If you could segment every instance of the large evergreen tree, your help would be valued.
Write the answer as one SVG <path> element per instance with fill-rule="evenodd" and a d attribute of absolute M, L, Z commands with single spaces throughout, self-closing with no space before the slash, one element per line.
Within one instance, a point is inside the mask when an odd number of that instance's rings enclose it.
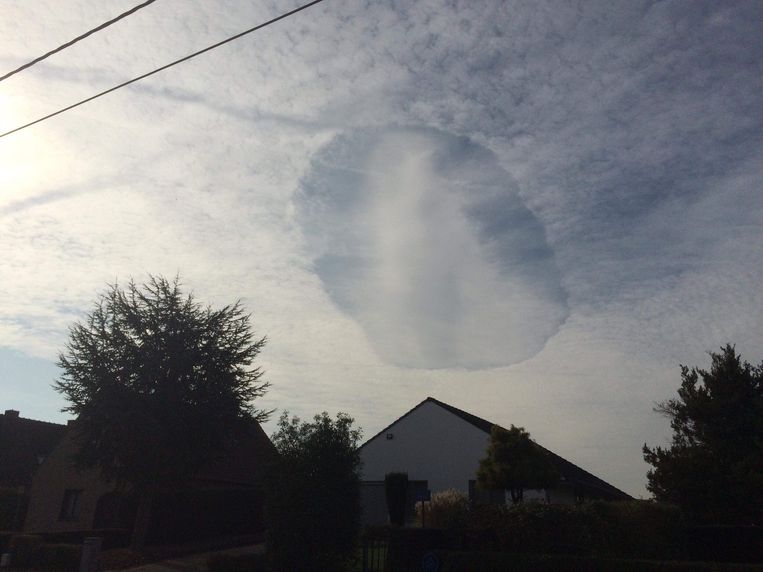
<path fill-rule="evenodd" d="M 58 362 L 63 372 L 55 387 L 70 403 L 64 410 L 76 415 L 80 449 L 76 459 L 79 466 L 97 468 L 104 478 L 134 493 L 139 501 L 132 545 L 139 546 L 144 542 L 153 495 L 165 488 L 180 486 L 200 468 L 215 459 L 233 442 L 240 426 L 267 418 L 268 412 L 255 408 L 252 401 L 263 395 L 269 385 L 253 362 L 266 340 L 254 338 L 248 316 L 238 303 L 215 310 L 200 305 L 191 295 L 183 295 L 177 278 L 172 282 L 160 277 L 152 277 L 142 286 L 130 281 L 124 289 L 115 284 L 100 296 L 86 320 L 71 327 L 69 341 Z"/>
<path fill-rule="evenodd" d="M 763 365 L 756 367 L 742 361 L 732 345 L 727 345 L 718 353 L 711 353 L 710 371 L 681 366 L 682 381 L 677 397 L 660 403 L 655 410 L 670 418 L 673 435 L 669 448 L 643 446 L 644 459 L 654 467 L 648 473 L 648 489 L 657 500 L 671 502 L 680 506 L 695 523 L 760 524 L 763 507 Z"/>

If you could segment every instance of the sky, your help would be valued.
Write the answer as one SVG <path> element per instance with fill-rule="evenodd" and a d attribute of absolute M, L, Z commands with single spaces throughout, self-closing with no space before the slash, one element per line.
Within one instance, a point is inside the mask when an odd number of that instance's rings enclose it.
<path fill-rule="evenodd" d="M 656 402 L 673 396 L 680 382 L 680 364 L 708 366 L 708 353 L 729 342 L 753 364 L 763 360 L 763 6 L 760 2 L 514 1 L 328 0 L 295 16 L 0 141 L 0 409 L 18 408 L 25 417 L 63 422 L 65 400 L 51 388 L 70 325 L 84 318 L 108 284 L 179 274 L 186 290 L 217 308 L 240 298 L 257 333 L 269 337 L 259 361 L 273 387 L 259 405 L 279 413 L 349 412 L 369 437 L 430 395 L 499 424 L 524 426 L 539 443 L 635 496 L 648 496 L 641 446 L 668 443 L 670 424 L 652 410 Z M 297 7 L 293 1 L 159 0 L 142 11 L 0 84 L 0 133 L 16 127 Z M 8 71 L 132 7 L 137 0 L 4 0 L 0 15 L 0 72 Z"/>

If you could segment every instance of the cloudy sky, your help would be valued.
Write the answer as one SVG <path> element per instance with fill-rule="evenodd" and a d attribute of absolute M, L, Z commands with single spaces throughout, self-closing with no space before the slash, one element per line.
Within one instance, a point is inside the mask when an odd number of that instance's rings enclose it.
<path fill-rule="evenodd" d="M 641 445 L 665 443 L 669 424 L 652 411 L 654 402 L 672 396 L 679 382 L 679 364 L 706 365 L 708 352 L 730 341 L 752 362 L 763 357 L 763 3 L 750 2 L 573 2 L 328 0 L 292 18 L 0 141 L 0 405 L 37 419 L 63 420 L 63 399 L 50 388 L 69 324 L 82 318 L 108 283 L 177 273 L 200 300 L 219 306 L 240 298 L 253 315 L 255 330 L 270 340 L 260 359 L 273 386 L 261 405 L 308 416 L 321 410 L 350 412 L 369 436 L 430 395 L 503 425 L 523 425 L 542 444 L 634 495 L 646 495 Z M 0 133 L 136 76 L 293 8 L 293 1 L 160 0 L 133 16 L 0 84 Z M 0 13 L 0 72 L 8 71 L 137 4 L 138 0 L 4 0 Z"/>

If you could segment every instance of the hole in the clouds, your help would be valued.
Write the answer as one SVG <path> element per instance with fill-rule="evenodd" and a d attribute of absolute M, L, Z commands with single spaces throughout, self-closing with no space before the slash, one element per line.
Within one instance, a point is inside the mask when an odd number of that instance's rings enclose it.
<path fill-rule="evenodd" d="M 493 153 L 469 140 L 436 131 L 390 129 L 355 132 L 337 136 L 314 157 L 296 200 L 298 217 L 317 273 L 335 304 L 358 321 L 383 359 L 400 366 L 430 368 L 461 367 L 473 369 L 509 365 L 535 356 L 567 317 L 566 295 L 560 284 L 560 275 L 540 222 L 519 198 L 512 177 L 498 165 Z"/>

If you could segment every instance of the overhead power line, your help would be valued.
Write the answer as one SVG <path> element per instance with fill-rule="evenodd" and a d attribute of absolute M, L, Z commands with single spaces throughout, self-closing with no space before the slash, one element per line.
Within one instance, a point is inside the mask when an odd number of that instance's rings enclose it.
<path fill-rule="evenodd" d="M 18 73 L 73 45 L 95 33 L 108 27 L 156 1 L 157 0 L 148 0 L 125 12 L 77 37 L 33 60 L 11 71 L 0 77 L 1 82 Z"/>
<path fill-rule="evenodd" d="M 68 106 L 4 133 L 0 134 L 0 138 L 7 136 L 78 107 L 112 92 L 122 88 L 203 54 L 216 48 L 233 41 L 295 14 L 299 12 L 324 1 L 325 0 L 314 0 L 306 4 L 246 30 L 191 54 L 127 81 Z"/>

